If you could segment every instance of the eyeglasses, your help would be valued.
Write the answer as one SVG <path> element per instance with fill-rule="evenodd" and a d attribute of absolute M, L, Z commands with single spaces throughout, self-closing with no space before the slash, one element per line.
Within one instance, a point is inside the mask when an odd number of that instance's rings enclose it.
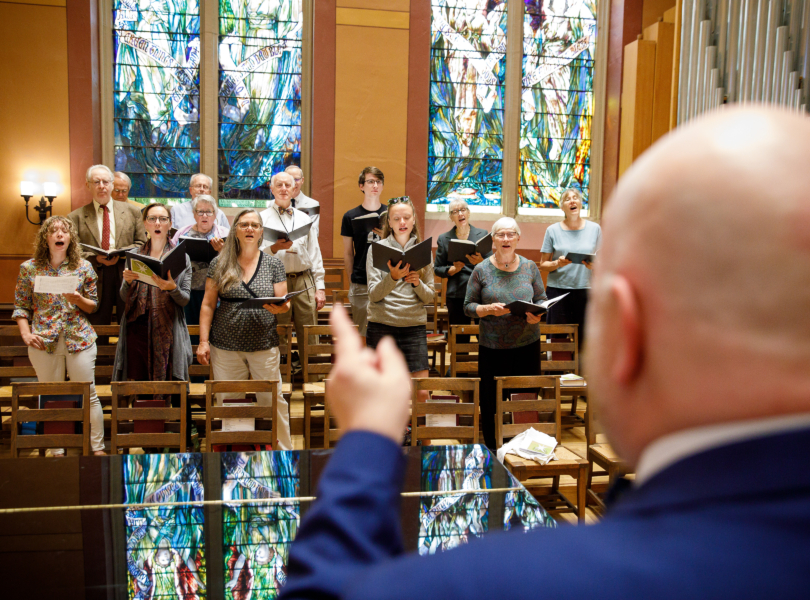
<path fill-rule="evenodd" d="M 214 211 L 209 211 L 211 210 L 207 211 L 195 211 L 196 213 L 197 214 L 201 216 L 212 216 L 214 215 Z"/>
<path fill-rule="evenodd" d="M 236 225 L 243 231 L 250 229 L 255 230 L 259 230 L 263 228 L 262 224 L 253 222 L 241 222 Z"/>
<path fill-rule="evenodd" d="M 294 178 L 294 181 L 297 183 L 299 183 L 303 181 L 303 177 L 299 177 L 301 178 Z"/>
<path fill-rule="evenodd" d="M 465 207 L 466 208 L 462 208 L 455 210 L 450 211 L 449 213 L 452 217 L 460 213 L 464 213 L 468 212 L 469 209 Z"/>
<path fill-rule="evenodd" d="M 159 217 L 155 216 L 151 216 L 146 218 L 146 222 L 153 224 L 154 223 L 159 222 L 163 224 L 170 222 L 171 218 L 163 216 Z"/>
<path fill-rule="evenodd" d="M 410 202 L 410 200 L 409 196 L 404 196 L 400 197 L 397 197 L 389 199 L 387 203 L 390 206 L 399 203 L 406 203 Z"/>
<path fill-rule="evenodd" d="M 100 187 L 104 186 L 105 187 L 112 184 L 112 180 L 99 179 L 95 179 L 90 181 L 91 184 L 96 187 Z"/>
<path fill-rule="evenodd" d="M 380 180 L 376 179 L 366 179 L 363 184 L 368 184 L 373 186 L 376 185 L 381 185 L 384 183 Z"/>
<path fill-rule="evenodd" d="M 516 239 L 518 236 L 518 234 L 514 232 L 501 232 L 494 234 L 494 238 L 501 240 L 507 240 Z"/>

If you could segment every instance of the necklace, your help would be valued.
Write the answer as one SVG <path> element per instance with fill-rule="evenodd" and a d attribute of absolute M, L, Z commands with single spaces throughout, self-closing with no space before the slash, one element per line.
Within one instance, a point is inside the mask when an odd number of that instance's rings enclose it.
<path fill-rule="evenodd" d="M 497 255 L 496 258 L 496 267 L 498 262 L 501 262 L 502 266 L 503 269 L 507 269 L 514 262 L 518 255 L 514 255 L 512 259 L 508 262 L 503 262 L 498 260 Z"/>

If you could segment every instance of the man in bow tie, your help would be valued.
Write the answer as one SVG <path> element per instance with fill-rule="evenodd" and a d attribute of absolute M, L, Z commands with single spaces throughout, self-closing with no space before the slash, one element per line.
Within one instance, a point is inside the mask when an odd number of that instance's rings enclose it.
<path fill-rule="evenodd" d="M 322 257 L 315 229 L 312 226 L 307 234 L 293 241 L 285 239 L 265 243 L 262 250 L 280 259 L 286 268 L 288 292 L 307 290 L 291 299 L 291 311 L 277 315 L 278 322 L 283 324 L 293 321 L 298 341 L 303 340 L 304 325 L 317 325 L 317 312 L 325 305 L 325 274 Z M 282 232 L 291 233 L 310 223 L 310 218 L 303 212 L 291 206 L 292 195 L 295 185 L 293 176 L 284 172 L 273 175 L 271 179 L 271 191 L 275 199 L 261 214 L 264 226 Z"/>
<path fill-rule="evenodd" d="M 286 167 L 285 172 L 292 176 L 294 180 L 294 186 L 291 195 L 291 203 L 293 207 L 307 213 L 313 223 L 312 228 L 315 233 L 315 237 L 319 238 L 319 218 L 320 206 L 319 202 L 308 196 L 302 191 L 302 187 L 305 180 L 303 172 L 301 168 L 294 165 Z"/>

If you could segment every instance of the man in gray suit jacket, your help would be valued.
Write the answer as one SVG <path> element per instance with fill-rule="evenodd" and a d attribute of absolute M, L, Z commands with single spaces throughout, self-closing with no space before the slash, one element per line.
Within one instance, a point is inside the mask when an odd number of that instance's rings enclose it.
<path fill-rule="evenodd" d="M 78 232 L 79 242 L 107 250 L 124 248 L 136 245 L 142 245 L 147 241 L 147 237 L 140 210 L 129 203 L 110 201 L 114 177 L 112 171 L 104 165 L 94 165 L 89 168 L 86 174 L 86 185 L 92 196 L 92 202 L 71 212 L 68 216 L 73 222 Z M 83 255 L 93 266 L 98 276 L 98 291 L 99 301 L 97 311 L 89 316 L 90 324 L 99 325 L 111 324 L 113 307 L 117 305 L 117 313 L 119 320 L 124 307 L 119 295 L 125 260 L 117 256 L 110 260 L 86 250 Z"/>

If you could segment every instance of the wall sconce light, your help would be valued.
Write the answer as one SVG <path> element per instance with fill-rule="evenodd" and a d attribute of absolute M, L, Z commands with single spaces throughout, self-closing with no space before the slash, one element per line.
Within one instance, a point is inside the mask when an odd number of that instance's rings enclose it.
<path fill-rule="evenodd" d="M 52 205 L 54 200 L 57 195 L 58 185 L 52 182 L 45 182 L 42 187 L 43 191 L 43 197 L 41 197 L 39 203 L 32 208 L 39 214 L 39 223 L 32 221 L 28 214 L 29 201 L 35 193 L 36 185 L 30 181 L 22 181 L 20 185 L 21 195 L 24 199 L 26 207 L 26 218 L 31 224 L 40 225 L 52 214 Z"/>

